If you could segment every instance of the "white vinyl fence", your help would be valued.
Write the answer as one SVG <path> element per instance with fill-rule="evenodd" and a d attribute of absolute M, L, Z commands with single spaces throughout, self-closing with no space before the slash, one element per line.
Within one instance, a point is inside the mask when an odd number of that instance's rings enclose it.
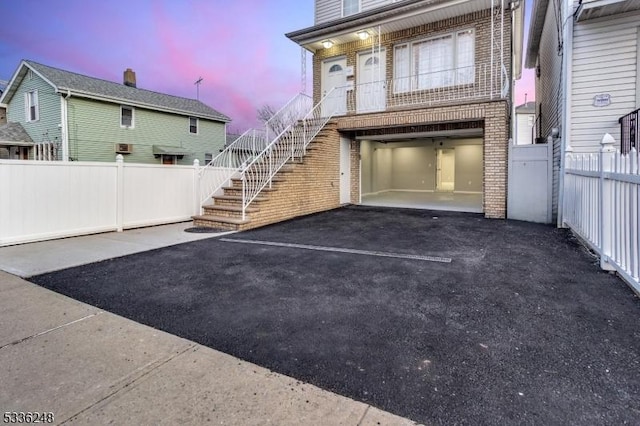
<path fill-rule="evenodd" d="M 192 166 L 175 166 L 126 164 L 119 157 L 114 163 L 0 160 L 0 246 L 57 238 L 146 226 L 187 221 L 200 212 L 199 194 L 200 168 L 197 159 Z"/>
<path fill-rule="evenodd" d="M 639 233 L 640 227 L 640 180 L 638 152 L 633 148 L 629 154 L 623 155 L 614 147 L 615 139 L 607 133 L 602 140 L 600 154 L 576 154 L 568 147 L 565 162 L 563 222 L 583 239 L 600 255 L 602 269 L 615 270 L 640 295 L 640 283 L 639 279 L 640 257 Z"/>

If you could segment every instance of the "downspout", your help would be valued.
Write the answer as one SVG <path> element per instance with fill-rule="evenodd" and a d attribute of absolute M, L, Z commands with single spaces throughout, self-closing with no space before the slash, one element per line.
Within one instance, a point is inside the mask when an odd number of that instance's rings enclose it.
<path fill-rule="evenodd" d="M 515 77 L 516 64 L 514 51 L 515 41 L 515 27 L 516 29 L 515 14 L 517 9 L 513 8 L 511 10 L 511 41 L 510 39 L 511 65 L 510 77 L 511 83 L 510 95 L 511 105 L 511 128 L 510 143 L 514 144 L 517 128 L 517 122 L 515 114 L 516 106 L 515 95 L 516 75 Z M 523 7 L 521 4 L 519 7 Z"/>
<path fill-rule="evenodd" d="M 563 28 L 563 57 L 562 72 L 564 76 L 562 91 L 562 118 L 561 141 L 560 145 L 561 151 L 560 155 L 558 209 L 557 220 L 557 227 L 564 227 L 563 212 L 565 165 L 566 148 L 571 140 L 571 109 L 572 95 L 571 91 L 572 85 L 572 68 L 573 46 L 573 33 L 574 17 L 573 13 L 566 22 L 566 29 Z M 565 8 L 568 8 L 565 2 Z"/>
<path fill-rule="evenodd" d="M 70 90 L 68 88 L 65 96 L 61 96 L 61 127 L 62 149 L 62 161 L 69 161 L 69 148 L 68 125 L 68 106 L 67 101 L 71 96 Z"/>
<path fill-rule="evenodd" d="M 491 37 L 490 46 L 491 44 L 490 50 L 491 54 L 490 59 L 490 98 L 492 101 L 493 97 L 494 71 L 494 0 L 491 0 Z"/>

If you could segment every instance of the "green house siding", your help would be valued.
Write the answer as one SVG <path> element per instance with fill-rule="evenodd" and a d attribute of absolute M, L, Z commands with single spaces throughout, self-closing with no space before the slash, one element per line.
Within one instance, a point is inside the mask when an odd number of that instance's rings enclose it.
<path fill-rule="evenodd" d="M 70 156 L 75 161 L 114 161 L 116 155 L 115 144 L 132 144 L 132 153 L 124 154 L 125 162 L 136 163 L 159 164 L 162 160 L 153 156 L 153 145 L 171 146 L 181 148 L 193 153 L 178 160 L 178 164 L 189 165 L 197 158 L 203 165 L 206 153 L 216 154 L 223 148 L 225 139 L 225 123 L 202 119 L 198 119 L 198 134 L 189 134 L 189 117 L 134 107 L 134 125 L 130 128 L 121 128 L 120 119 L 121 105 L 82 98 L 71 97 L 68 101 L 69 144 Z"/>
<path fill-rule="evenodd" d="M 17 91 L 8 102 L 7 115 L 7 121 L 20 123 L 35 143 L 44 142 L 55 142 L 59 143 L 58 156 L 60 160 L 62 150 L 61 125 L 61 106 L 60 95 L 56 93 L 54 88 L 36 74 L 27 74 L 19 84 Z M 25 94 L 34 90 L 38 91 L 39 120 L 30 122 L 26 122 L 25 98 Z"/>

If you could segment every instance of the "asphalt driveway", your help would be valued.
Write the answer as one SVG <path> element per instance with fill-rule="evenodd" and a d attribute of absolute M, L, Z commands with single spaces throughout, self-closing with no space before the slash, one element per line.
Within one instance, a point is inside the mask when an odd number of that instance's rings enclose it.
<path fill-rule="evenodd" d="M 620 279 L 599 270 L 596 260 L 565 230 L 522 222 L 484 219 L 481 215 L 380 208 L 348 207 L 230 236 L 193 242 L 33 277 L 31 281 L 84 302 L 186 338 L 419 422 L 434 424 L 640 424 L 640 301 Z"/>

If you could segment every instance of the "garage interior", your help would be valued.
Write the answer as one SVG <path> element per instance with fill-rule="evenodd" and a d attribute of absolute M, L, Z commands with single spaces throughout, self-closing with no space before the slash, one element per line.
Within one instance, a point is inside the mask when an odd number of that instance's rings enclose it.
<path fill-rule="evenodd" d="M 454 211 L 483 213 L 483 129 L 465 129 L 447 132 L 369 136 L 358 136 L 360 143 L 361 169 L 361 205 Z"/>

